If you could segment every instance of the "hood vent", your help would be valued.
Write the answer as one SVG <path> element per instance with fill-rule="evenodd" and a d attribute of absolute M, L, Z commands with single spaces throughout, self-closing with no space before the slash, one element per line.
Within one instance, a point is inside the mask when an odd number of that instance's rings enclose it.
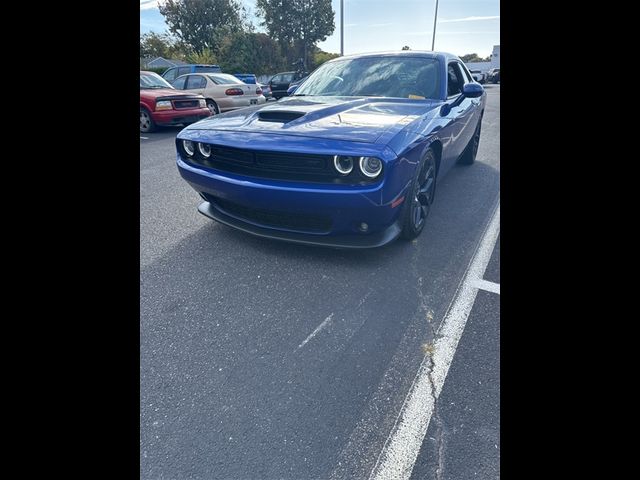
<path fill-rule="evenodd" d="M 260 111 L 258 114 L 258 119 L 261 121 L 273 122 L 286 123 L 292 121 L 305 115 L 305 112 L 287 111 L 279 111 L 276 110 L 272 111 Z"/>

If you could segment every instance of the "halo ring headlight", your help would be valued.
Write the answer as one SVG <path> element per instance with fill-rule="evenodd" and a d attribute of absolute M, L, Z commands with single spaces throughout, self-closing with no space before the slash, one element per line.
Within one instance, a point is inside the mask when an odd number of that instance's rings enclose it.
<path fill-rule="evenodd" d="M 353 169 L 354 163 L 352 157 L 335 155 L 333 160 L 335 169 L 342 175 L 347 175 L 351 173 Z"/>
<path fill-rule="evenodd" d="M 201 155 L 206 158 L 209 158 L 211 155 L 211 148 L 210 144 L 198 143 L 198 150 Z"/>
<path fill-rule="evenodd" d="M 185 151 L 188 156 L 193 156 L 195 152 L 195 147 L 194 143 L 190 140 L 182 140 L 182 144 Z"/>
<path fill-rule="evenodd" d="M 359 157 L 359 166 L 361 171 L 366 177 L 371 178 L 375 178 L 381 173 L 382 169 L 382 161 L 375 157 Z"/>

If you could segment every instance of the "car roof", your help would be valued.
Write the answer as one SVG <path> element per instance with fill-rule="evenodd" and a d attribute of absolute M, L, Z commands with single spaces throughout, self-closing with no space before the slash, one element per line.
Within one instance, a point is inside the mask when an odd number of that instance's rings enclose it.
<path fill-rule="evenodd" d="M 453 60 L 457 60 L 461 61 L 459 57 L 453 54 L 447 52 L 437 51 L 415 50 L 396 50 L 394 51 L 388 51 L 372 52 L 347 55 L 330 60 L 330 62 L 337 61 L 342 59 L 359 58 L 383 56 L 407 56 L 412 57 L 435 58 L 442 59 L 446 61 Z"/>
<path fill-rule="evenodd" d="M 178 76 L 174 81 L 180 78 L 188 76 L 203 75 L 205 76 L 210 75 L 214 75 L 221 74 L 231 76 L 235 76 L 235 75 L 227 73 L 221 72 L 189 72 L 191 73 L 186 73 Z"/>

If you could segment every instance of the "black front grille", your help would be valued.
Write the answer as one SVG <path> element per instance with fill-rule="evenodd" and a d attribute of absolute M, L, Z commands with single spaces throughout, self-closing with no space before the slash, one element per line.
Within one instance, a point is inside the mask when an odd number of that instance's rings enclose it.
<path fill-rule="evenodd" d="M 266 170 L 289 172 L 316 173 L 331 173 L 328 168 L 332 159 L 330 156 L 292 154 L 274 152 L 259 152 L 255 154 L 255 163 L 258 168 Z"/>
<path fill-rule="evenodd" d="M 215 170 L 224 171 L 254 177 L 293 181 L 297 181 L 346 185 L 368 185 L 380 181 L 381 177 L 373 179 L 363 176 L 356 167 L 351 174 L 344 176 L 338 174 L 333 165 L 333 156 L 329 155 L 299 154 L 297 153 L 249 150 L 211 145 L 211 157 L 205 158 L 197 149 L 194 157 L 188 157 L 185 152 L 181 141 L 177 141 L 177 145 L 183 159 L 188 162 Z"/>
<path fill-rule="evenodd" d="M 174 100 L 174 106 L 176 109 L 197 108 L 198 108 L 199 104 L 199 100 Z"/>
<path fill-rule="evenodd" d="M 297 214 L 266 209 L 262 209 L 249 207 L 208 195 L 205 195 L 208 200 L 225 212 L 241 220 L 247 221 L 262 225 L 269 227 L 315 233 L 325 233 L 330 231 L 332 222 L 329 217 L 319 215 Z"/>

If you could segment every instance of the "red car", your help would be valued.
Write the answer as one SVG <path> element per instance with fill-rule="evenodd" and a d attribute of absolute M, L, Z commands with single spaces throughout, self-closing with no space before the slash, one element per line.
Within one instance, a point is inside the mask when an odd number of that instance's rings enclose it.
<path fill-rule="evenodd" d="M 158 125 L 190 124 L 210 116 L 211 112 L 207 106 L 205 98 L 201 95 L 188 93 L 177 90 L 156 73 L 147 71 L 140 71 L 140 132 L 144 133 L 153 132 Z"/>

